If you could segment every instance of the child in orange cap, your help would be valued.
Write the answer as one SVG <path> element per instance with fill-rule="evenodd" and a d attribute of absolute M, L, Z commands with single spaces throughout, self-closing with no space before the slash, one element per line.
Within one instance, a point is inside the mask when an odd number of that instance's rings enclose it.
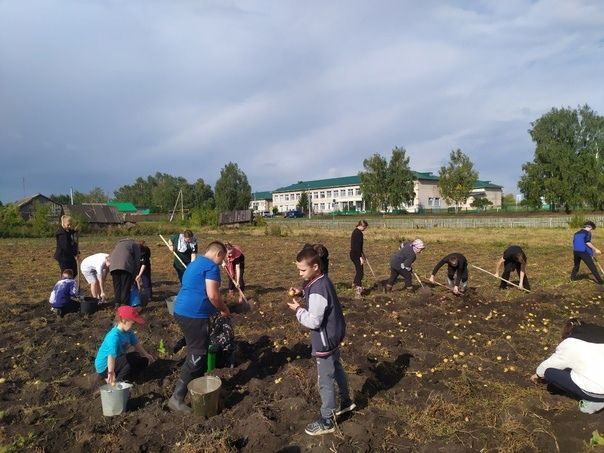
<path fill-rule="evenodd" d="M 144 324 L 144 320 L 134 307 L 123 305 L 117 309 L 113 327 L 106 335 L 96 355 L 95 364 L 96 372 L 105 379 L 107 383 L 112 385 L 125 379 L 128 375 L 140 372 L 156 359 L 146 351 L 139 342 L 135 334 L 131 330 L 134 324 Z"/>

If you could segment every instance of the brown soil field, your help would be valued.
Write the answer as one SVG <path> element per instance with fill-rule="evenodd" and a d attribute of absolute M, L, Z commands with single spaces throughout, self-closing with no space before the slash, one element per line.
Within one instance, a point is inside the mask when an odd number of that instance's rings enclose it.
<path fill-rule="evenodd" d="M 236 366 L 214 371 L 223 381 L 221 413 L 209 419 L 172 413 L 165 407 L 185 355 L 167 353 L 135 379 L 127 412 L 117 417 L 103 417 L 98 389 L 101 383 L 93 368 L 93 357 L 113 319 L 113 309 L 108 307 L 90 316 L 71 314 L 59 319 L 49 311 L 48 296 L 59 274 L 52 239 L 0 239 L 0 261 L 3 265 L 0 289 L 0 451 L 221 451 L 268 452 L 324 451 L 341 452 L 376 451 L 419 452 L 512 451 L 575 452 L 587 450 L 593 430 L 604 428 L 604 414 L 587 415 L 579 412 L 576 401 L 531 384 L 529 378 L 538 364 L 556 348 L 563 322 L 573 315 L 601 325 L 603 294 L 589 278 L 572 283 L 568 278 L 572 264 L 571 230 L 440 230 L 406 231 L 367 229 L 364 250 L 380 279 L 388 275 L 388 259 L 402 238 L 422 237 L 429 247 L 416 261 L 415 270 L 426 278 L 442 255 L 455 251 L 464 253 L 470 262 L 492 271 L 503 249 L 510 244 L 521 244 L 529 257 L 528 273 L 534 290 L 530 295 L 514 289 L 500 291 L 496 279 L 470 268 L 470 291 L 460 298 L 440 288 L 408 294 L 399 282 L 391 294 L 372 289 L 360 300 L 354 300 L 351 288 L 354 267 L 348 257 L 350 231 L 295 231 L 282 227 L 283 236 L 265 234 L 264 229 L 197 232 L 201 244 L 219 238 L 241 245 L 246 256 L 246 293 L 255 305 L 250 313 L 232 315 L 237 338 Z M 310 356 L 308 332 L 300 326 L 286 304 L 288 286 L 301 283 L 293 259 L 304 242 L 322 242 L 330 249 L 330 276 L 336 285 L 347 319 L 347 337 L 342 347 L 342 359 L 358 409 L 339 420 L 336 433 L 312 438 L 304 433 L 304 426 L 318 416 L 319 404 L 315 365 Z M 165 299 L 179 291 L 170 253 L 157 237 L 144 237 L 152 251 L 154 298 L 142 312 L 148 323 L 135 329 L 144 346 L 157 357 L 161 339 L 170 348 L 179 337 L 179 328 L 166 310 Z M 82 256 L 111 251 L 118 238 L 85 235 L 81 239 Z M 366 287 L 375 281 L 366 269 Z M 444 268 L 438 275 L 439 282 L 446 281 Z"/>

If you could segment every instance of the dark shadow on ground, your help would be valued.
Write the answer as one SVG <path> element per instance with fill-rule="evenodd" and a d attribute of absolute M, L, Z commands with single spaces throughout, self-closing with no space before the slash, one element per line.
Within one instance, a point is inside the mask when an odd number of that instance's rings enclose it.
<path fill-rule="evenodd" d="M 378 393 L 392 388 L 404 377 L 409 366 L 413 355 L 409 353 L 402 353 L 393 362 L 384 362 L 380 361 L 376 362 L 372 359 L 368 358 L 368 362 L 375 362 L 370 366 L 369 371 L 374 375 L 366 380 L 361 390 L 357 395 L 357 403 L 360 409 L 367 407 L 368 401 Z"/>

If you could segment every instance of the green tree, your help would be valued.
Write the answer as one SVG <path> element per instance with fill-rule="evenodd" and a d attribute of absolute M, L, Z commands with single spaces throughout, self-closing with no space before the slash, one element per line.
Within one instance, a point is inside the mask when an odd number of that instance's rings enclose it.
<path fill-rule="evenodd" d="M 384 157 L 375 152 L 370 158 L 363 160 L 363 165 L 364 171 L 359 172 L 361 192 L 366 206 L 368 210 L 376 212 L 386 210 L 388 197 L 387 183 L 388 179 L 388 163 Z"/>
<path fill-rule="evenodd" d="M 25 221 L 21 215 L 18 207 L 14 204 L 10 204 L 4 207 L 3 207 L 0 213 L 1 214 L 0 219 L 3 226 L 10 228 L 24 225 Z"/>
<path fill-rule="evenodd" d="M 475 197 L 470 206 L 479 210 L 485 209 L 489 206 L 492 206 L 493 204 L 488 198 L 484 197 Z"/>
<path fill-rule="evenodd" d="M 459 149 L 451 151 L 449 163 L 445 166 L 442 166 L 439 171 L 439 180 L 438 184 L 439 190 L 442 196 L 448 204 L 454 203 L 457 209 L 462 204 L 466 202 L 469 196 L 475 182 L 478 177 L 478 173 L 474 168 L 470 158 Z"/>
<path fill-rule="evenodd" d="M 236 163 L 228 162 L 220 172 L 220 176 L 215 185 L 215 195 L 216 207 L 219 212 L 248 209 L 252 197 L 251 192 L 251 187 L 245 174 Z"/>
<path fill-rule="evenodd" d="M 514 206 L 516 203 L 515 199 L 515 195 L 511 193 L 507 193 L 509 194 L 505 194 L 502 198 L 502 206 L 505 207 L 510 206 Z"/>
<path fill-rule="evenodd" d="M 386 200 L 390 207 L 394 209 L 401 208 L 403 204 L 412 204 L 415 196 L 414 189 L 414 174 L 411 170 L 409 165 L 410 159 L 406 155 L 406 150 L 403 148 L 395 147 L 392 151 L 390 162 L 388 163 L 387 172 Z"/>
<path fill-rule="evenodd" d="M 71 204 L 70 195 L 68 194 L 50 194 L 49 198 L 59 204 L 64 205 Z"/>
<path fill-rule="evenodd" d="M 543 200 L 550 205 L 550 209 L 555 210 L 564 209 L 568 214 L 573 208 L 589 205 L 596 209 L 604 209 L 604 162 L 602 154 L 604 147 L 604 118 L 596 114 L 588 105 L 574 109 L 568 108 L 552 109 L 532 123 L 529 132 L 535 145 L 534 159 L 522 165 L 523 174 L 518 184 L 519 188 L 524 195 L 528 205 L 539 208 Z"/>
<path fill-rule="evenodd" d="M 296 207 L 297 210 L 305 213 L 306 214 L 308 213 L 309 201 L 308 191 L 307 193 L 306 191 L 301 194 L 300 198 Z"/>
<path fill-rule="evenodd" d="M 36 236 L 45 236 L 49 235 L 52 231 L 52 227 L 49 221 L 51 210 L 49 204 L 43 203 L 35 202 L 33 208 L 32 215 L 28 221 L 32 228 L 33 232 Z"/>

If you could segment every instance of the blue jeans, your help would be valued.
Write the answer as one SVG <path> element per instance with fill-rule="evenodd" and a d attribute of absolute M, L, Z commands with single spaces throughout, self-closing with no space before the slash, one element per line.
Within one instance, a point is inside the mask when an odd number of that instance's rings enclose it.
<path fill-rule="evenodd" d="M 337 383 L 340 397 L 340 403 L 351 401 L 350 400 L 349 390 L 346 376 L 340 361 L 340 352 L 337 348 L 329 357 L 316 357 L 317 365 L 319 391 L 322 403 L 321 408 L 321 416 L 324 418 L 332 418 L 337 410 L 336 401 L 335 383 Z"/>
<path fill-rule="evenodd" d="M 552 368 L 547 368 L 544 374 L 544 379 L 549 383 L 576 399 L 578 399 L 596 402 L 604 402 L 604 395 L 599 395 L 587 392 L 583 390 L 575 384 L 570 375 L 571 369 L 560 370 Z"/>

